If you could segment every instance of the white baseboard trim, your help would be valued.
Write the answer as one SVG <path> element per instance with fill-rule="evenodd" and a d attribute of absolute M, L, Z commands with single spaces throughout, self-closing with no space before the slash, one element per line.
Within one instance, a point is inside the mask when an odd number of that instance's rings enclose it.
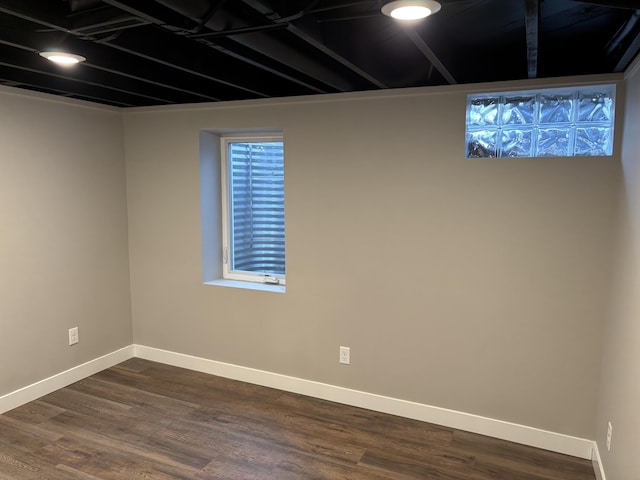
<path fill-rule="evenodd" d="M 586 459 L 592 459 L 593 441 L 476 415 L 350 389 L 303 379 L 178 353 L 140 345 L 134 345 L 134 356 L 166 364 L 273 388 L 363 408 L 405 417 L 493 437 Z"/>
<path fill-rule="evenodd" d="M 133 357 L 134 351 L 134 346 L 130 345 L 57 374 L 7 394 L 0 396 L 0 414 L 4 413 L 85 378 L 107 368 L 111 367 L 128 359 Z"/>
<path fill-rule="evenodd" d="M 602 461 L 599 450 L 598 445 L 594 440 L 593 445 L 592 457 L 591 457 L 594 470 L 596 478 L 596 480 L 606 480 L 606 476 L 604 470 Z"/>
<path fill-rule="evenodd" d="M 593 441 L 476 415 L 389 397 L 236 365 L 139 345 L 130 345 L 0 397 L 0 414 L 6 412 L 131 358 L 137 357 L 219 376 L 363 408 L 405 417 L 489 436 L 577 457 L 592 460 L 597 480 L 606 480 L 597 444 Z"/>

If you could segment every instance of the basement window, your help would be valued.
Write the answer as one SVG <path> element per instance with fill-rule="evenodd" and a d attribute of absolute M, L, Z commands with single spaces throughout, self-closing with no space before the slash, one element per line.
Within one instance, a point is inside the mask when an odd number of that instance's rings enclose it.
<path fill-rule="evenodd" d="M 466 158 L 523 157 L 611 156 L 613 148 L 615 89 L 614 84 L 566 89 L 548 89 L 542 90 L 469 95 L 467 99 L 466 126 Z"/>
<path fill-rule="evenodd" d="M 264 136 L 254 135 L 245 137 L 227 136 L 221 137 L 222 194 L 223 278 L 227 279 L 278 285 L 285 285 L 285 239 L 284 204 L 284 144 L 281 136 Z"/>
<path fill-rule="evenodd" d="M 200 135 L 200 203 L 202 242 L 202 279 L 204 284 L 250 290 L 285 293 L 285 272 L 284 175 L 284 151 L 283 134 L 280 128 L 255 130 L 201 130 Z"/>

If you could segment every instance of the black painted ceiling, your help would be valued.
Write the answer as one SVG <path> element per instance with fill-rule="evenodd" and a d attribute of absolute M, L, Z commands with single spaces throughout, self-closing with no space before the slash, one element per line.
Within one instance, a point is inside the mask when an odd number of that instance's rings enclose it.
<path fill-rule="evenodd" d="M 381 0 L 0 0 L 0 84 L 40 91 L 117 106 L 141 106 L 289 96 L 518 79 L 621 72 L 629 65 L 640 48 L 640 0 L 441 0 L 442 10 L 428 19 L 406 25 L 380 14 Z M 87 62 L 72 68 L 59 67 L 36 54 L 42 50 L 63 49 L 87 57 Z"/>

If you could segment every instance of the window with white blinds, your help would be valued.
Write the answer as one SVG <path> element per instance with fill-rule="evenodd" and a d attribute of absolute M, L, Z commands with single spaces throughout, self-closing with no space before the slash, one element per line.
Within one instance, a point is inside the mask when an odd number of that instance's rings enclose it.
<path fill-rule="evenodd" d="M 222 137 L 223 197 L 223 277 L 229 279 L 260 282 L 274 284 L 285 284 L 285 232 L 284 209 L 284 144 L 281 136 L 253 136 L 249 137 Z"/>

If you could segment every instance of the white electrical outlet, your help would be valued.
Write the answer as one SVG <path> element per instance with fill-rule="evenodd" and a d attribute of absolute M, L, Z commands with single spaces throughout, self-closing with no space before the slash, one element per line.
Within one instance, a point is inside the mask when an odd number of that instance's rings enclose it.
<path fill-rule="evenodd" d="M 339 363 L 344 364 L 350 364 L 350 347 L 340 346 L 339 349 Z"/>
<path fill-rule="evenodd" d="M 74 328 L 70 328 L 68 333 L 69 335 L 69 346 L 74 345 L 78 343 L 79 341 L 79 331 L 78 327 L 72 327 Z"/>
<path fill-rule="evenodd" d="M 609 420 L 608 424 L 606 440 L 606 446 L 608 451 L 612 450 L 611 449 L 612 431 L 612 425 L 610 421 Z"/>

